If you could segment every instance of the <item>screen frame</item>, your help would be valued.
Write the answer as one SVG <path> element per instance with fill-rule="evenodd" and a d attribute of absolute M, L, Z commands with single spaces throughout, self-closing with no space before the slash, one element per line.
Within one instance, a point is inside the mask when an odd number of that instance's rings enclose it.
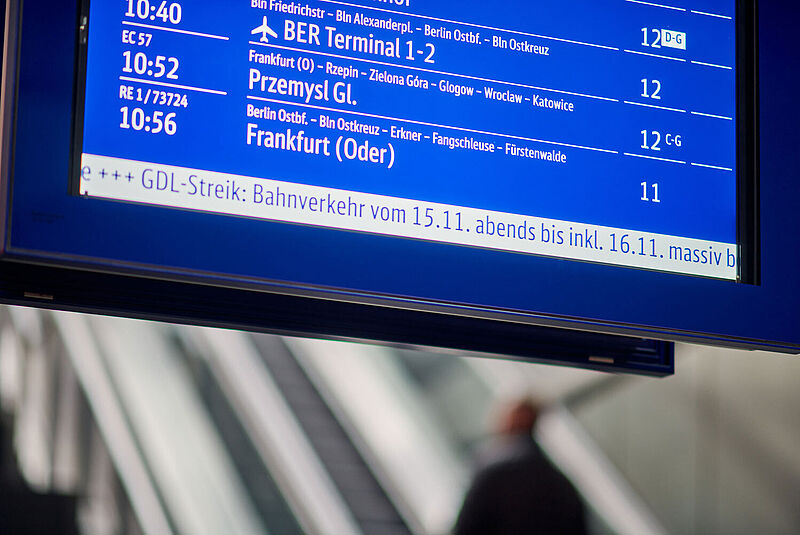
<path fill-rule="evenodd" d="M 306 310 L 332 303 L 353 306 L 348 323 L 354 327 L 362 323 L 377 308 L 400 311 L 410 319 L 416 314 L 421 324 L 430 323 L 430 315 L 449 318 L 454 324 L 462 320 L 476 320 L 487 322 L 480 329 L 489 337 L 503 325 L 545 326 L 599 333 L 617 334 L 666 340 L 679 340 L 739 347 L 762 348 L 788 352 L 800 352 L 800 344 L 779 342 L 726 335 L 715 335 L 711 332 L 673 329 L 617 321 L 590 319 L 566 315 L 529 313 L 514 310 L 471 307 L 452 303 L 405 299 L 366 292 L 332 291 L 323 288 L 299 287 L 279 283 L 272 285 L 255 282 L 205 279 L 198 274 L 177 274 L 154 266 L 106 265 L 62 256 L 42 255 L 10 247 L 7 238 L 4 242 L 3 262 L 46 266 L 50 269 L 65 269 L 64 273 L 85 273 L 89 282 L 93 279 L 92 273 L 107 273 L 122 277 L 110 285 L 123 285 L 127 277 L 152 279 L 153 283 L 166 281 L 187 285 L 186 300 L 188 309 L 208 289 L 209 283 L 233 295 L 243 290 L 260 295 L 265 302 L 286 297 L 298 298 L 302 304 L 297 307 Z M 740 10 L 746 4 L 753 9 L 751 19 L 739 18 L 746 31 L 752 31 L 753 42 L 744 47 L 742 39 L 737 53 L 743 58 L 753 58 L 752 68 L 740 69 L 737 84 L 748 84 L 753 99 L 739 98 L 740 113 L 744 112 L 740 125 L 750 122 L 758 126 L 757 29 L 758 25 L 756 1 L 739 1 Z M 738 135 L 740 146 L 751 147 L 739 153 L 743 159 L 738 161 L 740 176 L 737 180 L 739 191 L 758 192 L 758 128 L 744 128 L 745 135 Z M 754 223 L 758 220 L 759 198 L 755 194 L 738 210 L 740 234 L 750 235 L 754 237 L 745 253 L 753 260 L 748 271 L 755 274 L 753 280 L 758 281 L 759 233 Z M 59 292 L 45 289 L 59 287 L 59 283 L 48 276 L 49 280 L 41 291 L 23 292 L 23 301 L 43 305 L 41 296 L 57 306 Z M 122 298 L 117 304 L 105 305 L 100 310 L 127 314 L 134 308 Z M 4 168 L 4 195 L 10 188 L 10 171 Z M 4 166 L 13 161 L 14 150 L 9 146 L 3 161 Z M 9 236 L 10 221 L 8 212 L 4 216 L 5 236 Z M 241 327 L 271 329 L 266 323 L 260 326 L 244 322 Z M 507 354 L 519 353 L 520 349 L 512 350 L 506 348 L 495 351 Z M 377 339 L 372 336 L 359 337 L 350 333 L 347 338 Z M 3 89 L 13 88 L 12 94 L 16 95 L 16 88 L 12 82 Z M 8 113 L 15 118 L 16 101 Z M 459 343 L 455 341 L 436 345 L 453 346 Z M 81 308 L 80 299 L 75 298 L 77 303 L 69 306 Z M 10 136 L 4 136 L 4 146 L 11 141 Z M 748 180 L 740 178 L 747 168 Z M 10 197 L 2 206 L 7 209 L 11 201 Z M 73 114 L 73 126 L 80 122 Z M 4 121 L 4 128 L 10 128 L 10 121 Z M 73 91 L 78 92 L 78 81 Z M 9 6 L 18 3 L 10 0 Z M 18 42 L 13 37 L 9 43 Z M 8 17 L 14 9 L 8 9 Z M 80 56 L 74 60 L 80 64 Z"/>
<path fill-rule="evenodd" d="M 760 178 L 759 157 L 760 153 L 759 138 L 759 85 L 758 81 L 759 33 L 758 0 L 749 1 L 737 0 L 737 119 L 737 240 L 739 248 L 740 270 L 739 281 L 746 284 L 760 285 Z"/>
<path fill-rule="evenodd" d="M 758 0 L 734 0 L 736 5 L 736 77 L 735 81 L 736 103 L 736 169 L 735 180 L 736 202 L 735 228 L 737 255 L 736 282 L 758 285 L 760 270 L 759 214 L 758 121 Z M 71 170 L 69 181 L 71 195 L 80 196 L 81 167 L 82 163 L 86 80 L 87 72 L 90 7 L 92 0 L 74 0 L 79 4 L 78 27 L 76 38 L 76 69 Z M 293 284 L 279 278 L 259 277 L 248 277 L 221 272 L 198 270 L 189 280 L 203 282 L 200 278 L 228 278 L 228 284 L 235 288 L 250 288 L 259 285 L 263 289 L 314 297 L 328 297 L 330 291 L 339 296 L 341 287 L 335 285 Z M 481 249 L 489 251 L 535 256 L 551 259 L 673 274 L 682 276 L 718 278 L 710 275 L 698 275 L 686 272 L 634 266 L 625 264 L 516 251 L 490 246 L 460 244 L 430 239 L 432 243 Z M 371 234 L 364 231 L 316 225 L 311 223 L 266 218 L 280 224 L 315 227 L 340 231 Z M 129 267 L 131 272 L 141 274 L 143 269 L 160 277 L 161 265 L 117 263 Z M 356 290 L 358 294 L 380 300 L 397 301 L 397 294 Z M 108 197 L 108 201 L 186 210 L 182 208 L 154 203 Z M 418 240 L 397 235 L 376 233 L 371 235 L 392 238 Z M 182 280 L 189 270 L 178 270 L 178 279 Z M 219 212 L 189 209 L 200 213 L 215 214 Z M 88 259 L 101 262 L 109 260 L 98 257 Z M 231 214 L 230 217 L 249 217 Z M 346 289 L 343 295 L 353 293 Z"/>

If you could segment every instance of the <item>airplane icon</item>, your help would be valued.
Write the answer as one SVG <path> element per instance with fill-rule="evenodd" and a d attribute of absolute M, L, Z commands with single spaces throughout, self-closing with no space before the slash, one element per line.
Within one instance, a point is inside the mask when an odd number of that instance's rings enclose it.
<path fill-rule="evenodd" d="M 267 16 L 264 15 L 262 25 L 252 30 L 250 34 L 255 35 L 261 33 L 260 42 L 268 43 L 267 35 L 268 35 L 274 38 L 278 37 L 277 33 L 273 29 L 268 26 L 267 20 Z"/>

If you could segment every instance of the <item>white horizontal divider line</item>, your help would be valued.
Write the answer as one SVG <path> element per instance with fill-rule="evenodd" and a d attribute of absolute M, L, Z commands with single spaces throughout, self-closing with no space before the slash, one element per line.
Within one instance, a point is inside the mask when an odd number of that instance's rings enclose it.
<path fill-rule="evenodd" d="M 673 57 L 644 52 L 627 49 L 625 49 L 624 52 L 634 54 L 652 57 L 669 60 L 682 62 L 686 62 L 688 60 L 681 58 Z"/>
<path fill-rule="evenodd" d="M 718 115 L 699 112 L 693 111 L 692 110 L 691 114 L 694 115 L 712 118 L 721 119 L 731 121 L 734 119 L 731 117 L 724 116 Z"/>
<path fill-rule="evenodd" d="M 691 13 L 717 18 L 729 20 L 732 20 L 732 18 L 733 17 L 724 15 L 707 12 L 700 11 L 696 10 L 691 10 Z"/>
<path fill-rule="evenodd" d="M 675 57 L 627 49 L 625 49 L 624 52 L 632 54 L 645 56 L 681 62 L 687 62 L 687 59 Z M 694 60 L 690 60 L 692 64 L 720 69 L 731 70 L 734 68 L 730 66 L 716 64 Z"/>
<path fill-rule="evenodd" d="M 418 67 L 397 64 L 362 58 L 358 58 L 326 52 L 308 50 L 280 45 L 249 41 L 249 44 L 253 45 L 292 51 L 296 52 L 314 54 L 352 61 L 358 61 L 397 68 L 413 70 L 444 76 L 448 76 L 457 77 L 490 83 L 494 83 L 562 94 L 612 102 L 619 102 L 618 99 L 568 91 L 535 86 L 519 83 L 472 76 L 468 75 L 435 70 Z"/>
<path fill-rule="evenodd" d="M 692 162 L 691 165 L 696 167 L 707 168 L 726 171 L 732 172 L 734 170 L 731 168 L 721 166 L 717 166 Z"/>
<path fill-rule="evenodd" d="M 411 13 L 381 8 L 349 3 L 338 0 L 318 0 L 322 2 L 328 3 L 361 9 L 366 9 L 405 16 L 430 20 L 439 22 L 462 25 L 481 29 L 511 33 L 538 38 L 603 49 L 618 51 L 616 47 L 567 39 L 496 27 L 489 26 L 466 22 L 435 17 Z"/>
<path fill-rule="evenodd" d="M 229 37 L 212 34 L 191 31 L 174 28 L 163 27 L 155 25 L 126 21 L 122 21 L 122 25 L 126 25 L 139 27 L 176 33 L 207 38 L 228 41 Z"/>
<path fill-rule="evenodd" d="M 384 120 L 395 121 L 442 129 L 455 130 L 469 133 L 514 139 L 531 142 L 586 150 L 612 154 L 619 154 L 618 151 L 600 148 L 558 142 L 494 132 L 484 131 L 449 125 L 445 125 L 434 123 L 367 113 L 348 110 L 344 110 L 315 105 L 285 101 L 263 97 L 248 95 L 248 99 L 273 103 L 283 105 L 291 105 L 336 113 L 342 113 Z"/>
<path fill-rule="evenodd" d="M 686 12 L 684 11 L 688 11 L 684 8 L 673 6 L 666 5 L 650 2 L 639 0 L 625 0 L 626 2 L 639 4 L 644 5 L 661 8 L 679 11 Z"/>
<path fill-rule="evenodd" d="M 710 63 L 693 60 L 690 62 L 693 64 L 711 67 L 728 70 L 734 69 L 730 66 L 728 66 Z"/>
<path fill-rule="evenodd" d="M 134 78 L 125 76 L 120 76 L 118 80 L 166 87 L 200 92 L 226 96 L 227 92 L 197 87 L 171 83 L 152 80 Z"/>
<path fill-rule="evenodd" d="M 625 156 L 641 158 L 654 160 L 666 162 L 670 163 L 683 164 L 685 165 L 688 162 L 684 161 L 678 160 L 659 157 L 644 155 L 632 153 L 628 153 L 624 153 Z"/>
<path fill-rule="evenodd" d="M 656 105 L 636 102 L 630 101 L 624 101 L 625 104 L 633 105 L 670 111 L 682 113 L 687 113 L 686 110 Z"/>

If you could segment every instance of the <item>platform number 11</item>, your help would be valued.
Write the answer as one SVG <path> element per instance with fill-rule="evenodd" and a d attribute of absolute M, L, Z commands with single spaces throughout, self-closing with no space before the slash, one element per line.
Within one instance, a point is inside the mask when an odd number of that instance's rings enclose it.
<path fill-rule="evenodd" d="M 642 194 L 641 201 L 659 203 L 661 202 L 659 196 L 659 184 L 657 183 L 647 184 L 649 183 L 645 181 L 640 184 L 642 188 Z M 652 192 L 651 196 L 647 195 Z"/>

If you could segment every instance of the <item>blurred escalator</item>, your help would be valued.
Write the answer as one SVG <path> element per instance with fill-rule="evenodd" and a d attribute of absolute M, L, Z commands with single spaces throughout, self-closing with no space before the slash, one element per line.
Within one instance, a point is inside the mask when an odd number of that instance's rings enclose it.
<path fill-rule="evenodd" d="M 580 491 L 588 507 L 592 534 L 644 535 L 755 532 L 760 526 L 772 533 L 797 533 L 800 459 L 791 445 L 800 441 L 800 427 L 792 409 L 798 399 L 796 359 L 682 346 L 678 350 L 680 375 L 662 380 L 620 376 L 477 356 L 463 358 L 448 354 L 360 344 L 275 336 L 17 308 L 1 308 L 0 313 L 0 416 L 3 424 L 0 523 L 11 513 L 20 527 L 51 521 L 43 530 L 26 532 L 144 535 L 159 534 L 381 535 L 448 534 L 470 479 L 475 446 L 489 437 L 493 410 L 502 402 L 531 394 L 552 404 L 537 426 L 537 441 Z M 9 481 L 22 501 L 8 493 Z"/>

